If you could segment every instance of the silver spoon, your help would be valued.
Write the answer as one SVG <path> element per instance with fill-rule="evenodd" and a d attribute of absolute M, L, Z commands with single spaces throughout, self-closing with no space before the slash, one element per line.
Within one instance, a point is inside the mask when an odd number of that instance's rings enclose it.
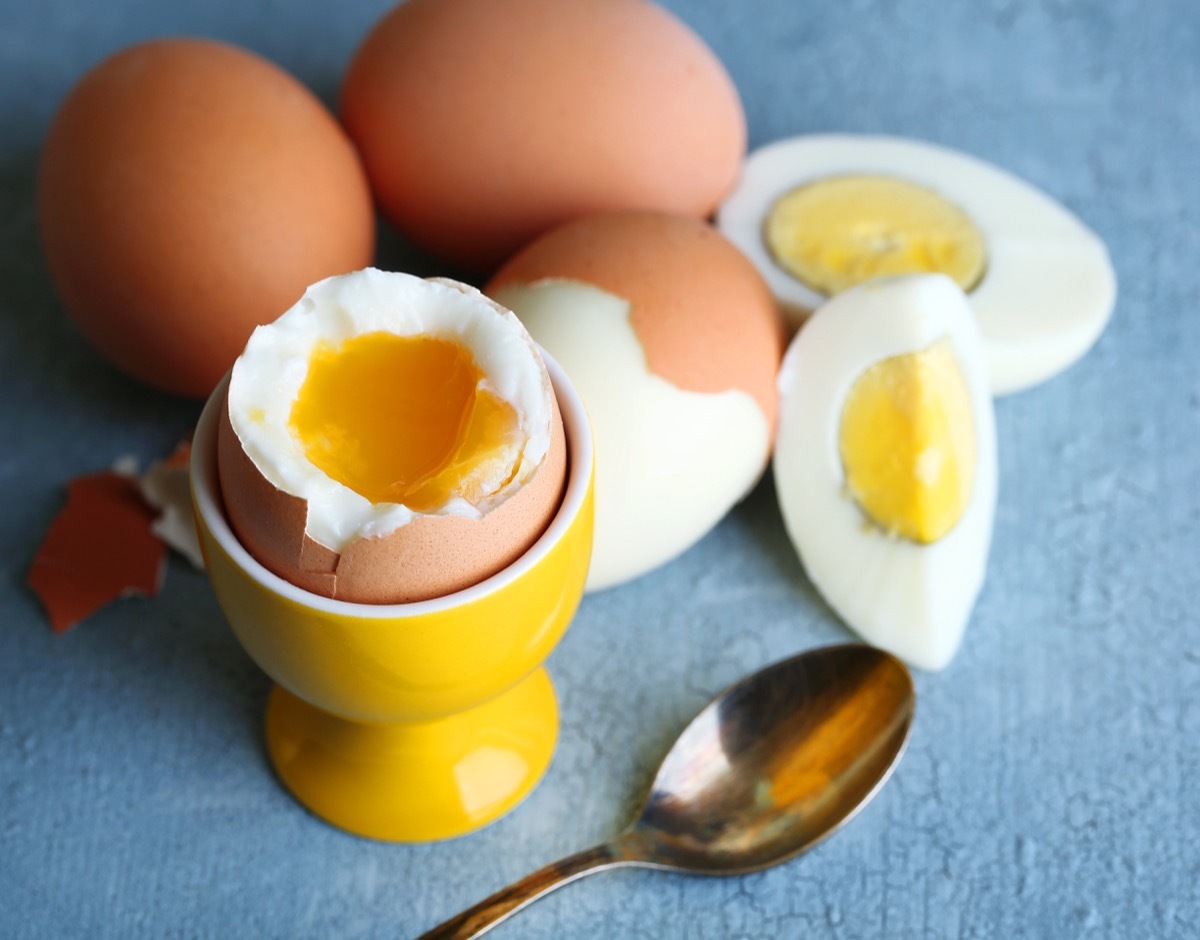
<path fill-rule="evenodd" d="M 880 789 L 903 753 L 912 721 L 916 696 L 907 667 L 891 655 L 864 645 L 843 645 L 814 650 L 771 665 L 733 685 L 710 702 L 686 728 L 661 765 L 639 818 L 615 839 L 563 859 L 529 875 L 421 936 L 420 940 L 461 940 L 478 936 L 548 892 L 585 875 L 620 866 L 636 866 L 707 875 L 736 875 L 772 866 L 809 849 L 849 819 Z"/>

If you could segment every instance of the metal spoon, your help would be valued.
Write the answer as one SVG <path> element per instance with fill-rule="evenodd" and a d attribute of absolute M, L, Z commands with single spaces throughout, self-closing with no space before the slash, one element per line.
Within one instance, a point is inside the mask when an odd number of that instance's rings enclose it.
<path fill-rule="evenodd" d="M 461 940 L 478 936 L 551 890 L 587 874 L 626 865 L 708 875 L 737 875 L 774 865 L 807 850 L 852 817 L 881 788 L 905 749 L 916 698 L 909 672 L 894 656 L 864 645 L 845 645 L 814 650 L 771 665 L 735 684 L 713 699 L 684 731 L 661 765 L 639 818 L 615 839 L 561 860 L 525 877 L 423 935 L 419 940 Z"/>

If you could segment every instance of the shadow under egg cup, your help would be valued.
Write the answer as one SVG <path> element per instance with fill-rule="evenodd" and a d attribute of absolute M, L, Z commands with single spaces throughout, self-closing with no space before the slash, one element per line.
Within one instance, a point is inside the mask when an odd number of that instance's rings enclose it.
<path fill-rule="evenodd" d="M 568 452 L 567 482 L 559 510 L 539 540 L 511 566 L 468 589 L 427 601 L 393 605 L 353 604 L 311 594 L 268 571 L 249 554 L 230 529 L 220 493 L 216 455 L 218 417 L 228 378 L 212 394 L 196 427 L 191 460 L 192 500 L 206 566 L 220 606 L 244 649 L 276 683 L 266 707 L 266 742 L 270 760 L 283 783 L 312 813 L 352 833 L 381 840 L 410 842 L 443 839 L 474 831 L 508 812 L 537 785 L 552 759 L 558 735 L 558 708 L 552 684 L 542 664 L 562 636 L 581 600 L 592 545 L 594 464 L 591 431 L 582 401 L 559 367 L 545 357 L 563 418 Z"/>

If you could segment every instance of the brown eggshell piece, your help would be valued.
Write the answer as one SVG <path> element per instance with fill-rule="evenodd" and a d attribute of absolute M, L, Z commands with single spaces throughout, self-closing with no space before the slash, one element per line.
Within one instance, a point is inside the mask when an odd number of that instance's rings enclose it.
<path fill-rule="evenodd" d="M 650 370 L 683 390 L 712 393 L 738 389 L 750 394 L 762 409 L 773 435 L 778 407 L 775 381 L 785 342 L 784 324 L 768 286 L 752 263 L 708 223 L 687 217 L 655 212 L 623 212 L 588 216 L 562 225 L 532 242 L 501 268 L 484 290 L 490 294 L 507 285 L 530 284 L 551 277 L 585 282 L 631 302 L 630 321 L 643 346 Z"/>
<path fill-rule="evenodd" d="M 218 434 L 218 469 L 224 503 L 233 530 L 248 552 L 275 574 L 311 593 L 355 603 L 405 603 L 438 597 L 469 587 L 507 567 L 534 544 L 556 514 L 565 488 L 567 465 L 565 432 L 557 402 L 553 400 L 551 438 L 547 456 L 531 480 L 497 508 L 480 519 L 446 516 L 423 516 L 387 535 L 353 542 L 340 554 L 318 543 L 305 533 L 307 501 L 279 490 L 264 477 L 242 447 L 229 420 L 227 400 L 222 408 Z"/>
<path fill-rule="evenodd" d="M 132 594 L 155 596 L 162 579 L 167 547 L 150 531 L 156 512 L 142 499 L 136 479 L 116 472 L 106 471 L 71 480 L 66 504 L 50 525 L 27 576 L 27 582 L 42 602 L 55 633 L 64 632 L 114 599 Z"/>

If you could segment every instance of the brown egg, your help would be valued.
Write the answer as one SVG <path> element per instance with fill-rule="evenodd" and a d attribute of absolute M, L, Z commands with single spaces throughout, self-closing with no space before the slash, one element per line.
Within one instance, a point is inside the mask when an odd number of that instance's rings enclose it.
<path fill-rule="evenodd" d="M 503 371 L 526 367 L 518 358 L 527 353 L 545 395 L 532 403 L 544 411 L 548 433 L 544 457 L 533 471 L 513 470 L 528 477 L 495 504 L 476 517 L 448 514 L 440 507 L 415 512 L 413 518 L 386 534 L 352 538 L 334 549 L 314 536 L 314 503 L 295 482 L 297 473 L 281 473 L 270 458 L 291 447 L 293 430 L 284 432 L 274 442 L 250 438 L 260 419 L 253 414 L 274 407 L 240 391 L 257 383 L 274 390 L 280 381 L 276 374 L 250 374 L 266 362 L 260 351 L 272 327 L 257 332 L 235 368 L 219 425 L 217 451 L 222 498 L 233 530 L 248 551 L 269 570 L 307 591 L 355 603 L 404 603 L 438 597 L 469 587 L 502 570 L 529 549 L 549 524 L 559 507 L 566 482 L 567 454 L 562 419 L 540 356 L 515 317 L 467 286 L 442 279 L 428 280 L 370 270 L 315 284 L 297 307 L 280 318 L 286 348 L 279 360 L 285 370 L 295 370 L 297 322 L 316 310 L 331 312 L 327 327 L 336 330 L 360 314 L 371 327 L 351 335 L 371 339 L 380 335 L 373 312 L 381 298 L 416 315 L 421 330 L 444 337 L 450 328 L 468 347 L 492 327 L 462 315 L 468 306 L 517 337 L 517 355 L 493 343 L 491 364 Z M 371 374 L 354 366 L 349 379 L 366 387 L 364 399 L 354 390 L 347 399 L 327 402 L 330 414 L 358 408 L 362 400 L 381 413 L 399 413 L 383 392 L 370 387 Z M 412 390 L 417 401 L 441 400 L 453 394 L 441 375 L 419 379 Z M 239 437 L 231 412 L 234 395 L 246 415 L 247 439 Z M 309 489 L 315 499 L 325 499 L 329 479 L 318 479 Z M 510 385 L 511 377 L 484 372 L 488 382 L 500 389 Z M 377 425 L 402 440 L 408 425 Z M 388 384 L 407 380 L 390 367 L 384 372 Z M 288 478 L 294 493 L 268 479 L 268 474 Z M 359 507 L 340 515 L 384 511 L 390 507 Z M 393 327 L 410 338 L 424 336 L 409 325 Z M 313 331 L 314 349 L 326 340 L 322 326 Z M 295 401 L 280 401 L 295 421 Z M 345 521 L 334 508 L 335 528 Z M 523 445 L 518 461 L 535 445 Z M 318 471 L 303 467 L 310 477 L 319 477 Z M 296 401 L 305 394 L 307 378 Z"/>
<path fill-rule="evenodd" d="M 205 397 L 234 361 L 255 325 L 272 321 L 315 280 L 370 264 L 374 249 L 374 217 L 369 187 L 354 148 L 327 108 L 297 80 L 257 55 L 228 45 L 200 39 L 164 39 L 131 47 L 94 66 L 68 94 L 48 131 L 39 167 L 39 222 L 48 265 L 62 304 L 99 351 L 125 372 L 157 388 L 192 397 Z"/>
<path fill-rule="evenodd" d="M 343 121 L 359 148 L 383 213 L 411 240 L 453 264 L 487 273 L 529 240 L 552 226 L 589 212 L 644 208 L 707 217 L 735 184 L 746 145 L 745 119 L 737 90 L 717 57 L 688 27 L 666 10 L 644 0 L 408 0 L 379 21 L 360 47 L 347 73 L 339 104 Z"/>
<path fill-rule="evenodd" d="M 627 212 L 595 215 L 570 222 L 541 236 L 511 259 L 486 286 L 487 293 L 520 316 L 534 338 L 562 365 L 588 407 L 596 445 L 594 547 L 588 585 L 591 591 L 627 581 L 671 560 L 703 537 L 757 483 L 769 459 L 777 418 L 776 375 L 783 349 L 783 324 L 769 289 L 754 265 L 705 221 L 661 213 Z"/>

